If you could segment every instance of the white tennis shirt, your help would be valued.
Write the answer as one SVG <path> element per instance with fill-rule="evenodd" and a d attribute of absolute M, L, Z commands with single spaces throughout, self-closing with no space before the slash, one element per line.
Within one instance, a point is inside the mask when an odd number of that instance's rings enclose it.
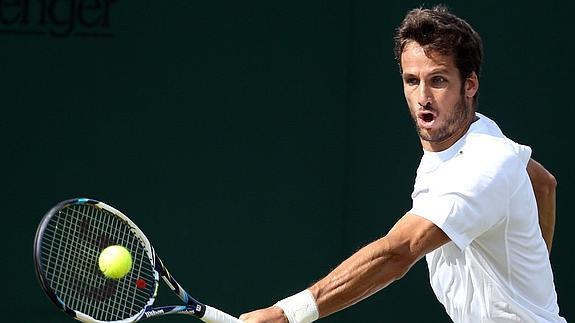
<path fill-rule="evenodd" d="M 467 133 L 449 149 L 439 152 L 424 151 L 419 167 L 412 195 L 413 207 L 410 212 L 430 220 L 447 234 L 452 241 L 426 255 L 432 288 L 453 321 L 458 323 L 497 322 L 567 322 L 560 316 L 549 257 L 539 226 L 536 201 L 526 169 L 531 153 L 531 148 L 516 143 L 505 137 L 495 122 L 477 112 L 479 119 L 473 123 Z"/>

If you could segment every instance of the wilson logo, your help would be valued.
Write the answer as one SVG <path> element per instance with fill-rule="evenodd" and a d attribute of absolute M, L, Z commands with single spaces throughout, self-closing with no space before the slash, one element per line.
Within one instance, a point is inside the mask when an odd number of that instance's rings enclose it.
<path fill-rule="evenodd" d="M 145 312 L 145 314 L 146 318 L 150 318 L 150 317 L 159 315 L 164 314 L 164 310 L 151 310 L 147 312 Z"/>
<path fill-rule="evenodd" d="M 111 30 L 111 17 L 113 5 L 118 0 L 0 0 L 0 34 L 8 34 L 24 36 L 43 36 L 66 37 L 70 36 L 91 37 L 113 37 Z"/>

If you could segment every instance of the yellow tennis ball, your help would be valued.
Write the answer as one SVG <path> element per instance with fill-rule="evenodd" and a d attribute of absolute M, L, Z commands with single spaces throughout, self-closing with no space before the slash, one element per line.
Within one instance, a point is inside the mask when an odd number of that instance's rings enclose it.
<path fill-rule="evenodd" d="M 130 253 L 125 247 L 118 245 L 113 245 L 104 249 L 101 253 L 99 257 L 98 264 L 100 269 L 104 275 L 109 278 L 115 279 L 119 279 L 123 277 L 128 274 L 132 267 L 132 258 Z"/>

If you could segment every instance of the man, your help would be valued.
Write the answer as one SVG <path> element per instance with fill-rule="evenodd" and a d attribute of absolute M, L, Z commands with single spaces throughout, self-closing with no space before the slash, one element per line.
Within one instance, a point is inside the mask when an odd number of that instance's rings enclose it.
<path fill-rule="evenodd" d="M 445 7 L 439 6 L 432 9 L 416 9 L 409 12 L 397 31 L 395 49 L 401 72 L 405 97 L 424 150 L 412 194 L 413 206 L 384 237 L 364 247 L 347 259 L 328 275 L 307 289 L 268 308 L 245 314 L 240 317 L 246 323 L 310 322 L 345 308 L 373 294 L 404 275 L 416 261 L 426 255 L 432 289 L 454 322 L 566 322 L 560 317 L 549 258 L 555 218 L 555 178 L 539 164 L 530 158 L 531 150 L 506 138 L 492 120 L 476 112 L 482 49 L 481 38 L 465 21 L 449 13 Z"/>

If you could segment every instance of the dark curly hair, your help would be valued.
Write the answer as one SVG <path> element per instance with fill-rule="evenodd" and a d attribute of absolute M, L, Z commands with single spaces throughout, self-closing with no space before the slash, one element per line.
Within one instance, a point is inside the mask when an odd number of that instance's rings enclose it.
<path fill-rule="evenodd" d="M 404 19 L 397 29 L 395 37 L 395 57 L 401 72 L 401 55 L 407 43 L 414 41 L 418 43 L 424 50 L 428 57 L 432 53 L 438 53 L 442 55 L 453 55 L 462 80 L 466 80 L 474 71 L 479 78 L 483 54 L 483 47 L 481 39 L 478 33 L 464 20 L 449 12 L 448 8 L 444 5 L 439 5 L 429 9 L 419 8 L 409 11 Z M 477 93 L 474 99 L 477 100 Z"/>

